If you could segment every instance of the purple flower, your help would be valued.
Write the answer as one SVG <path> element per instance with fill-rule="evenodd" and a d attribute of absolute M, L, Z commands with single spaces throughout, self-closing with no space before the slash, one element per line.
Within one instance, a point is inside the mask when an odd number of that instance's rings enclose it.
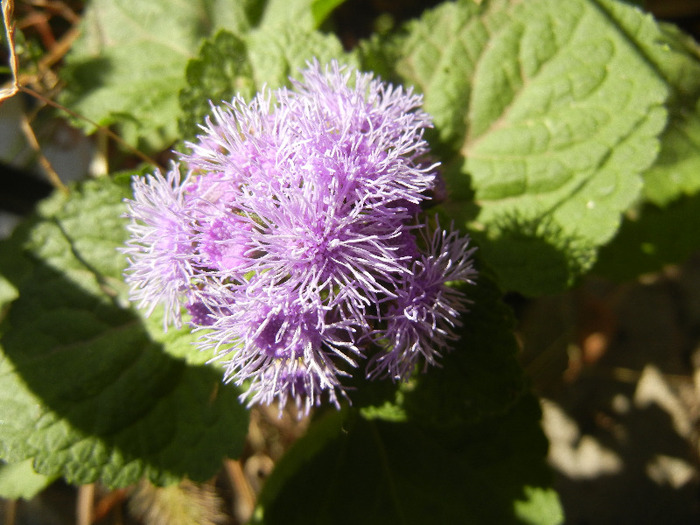
<path fill-rule="evenodd" d="M 129 202 L 131 239 L 124 250 L 130 261 L 125 275 L 138 306 L 150 313 L 157 304 L 164 304 L 166 323 L 179 324 L 184 307 L 203 347 L 212 348 L 226 361 L 226 379 L 247 387 L 248 403 L 294 402 L 303 413 L 326 399 L 336 406 L 347 394 L 341 380 L 362 364 L 369 378 L 407 379 L 421 361 L 426 368 L 451 346 L 466 299 L 450 282 L 471 282 L 474 277 L 468 238 L 427 224 L 420 210 L 440 188 L 436 164 L 431 163 L 423 133 L 432 121 L 420 108 L 421 96 L 334 63 L 323 69 L 314 61 L 290 87 L 259 93 L 249 104 L 239 98 L 214 109 L 201 134 L 167 175 L 158 174 L 134 181 L 134 200 Z"/>
<path fill-rule="evenodd" d="M 385 327 L 376 333 L 377 341 L 384 351 L 374 355 L 370 361 L 367 374 L 369 378 L 387 375 L 397 380 L 407 380 L 422 357 L 424 368 L 434 364 L 445 348 L 449 348 L 449 343 L 458 338 L 454 330 L 460 325 L 459 316 L 464 304 L 463 295 L 456 289 L 447 285 L 448 282 L 468 281 L 475 275 L 470 258 L 475 248 L 468 248 L 469 237 L 460 237 L 456 233 L 435 229 L 431 239 L 423 237 L 429 249 L 411 262 L 411 273 L 404 277 L 398 289 L 398 297 L 393 301 L 384 314 Z"/>

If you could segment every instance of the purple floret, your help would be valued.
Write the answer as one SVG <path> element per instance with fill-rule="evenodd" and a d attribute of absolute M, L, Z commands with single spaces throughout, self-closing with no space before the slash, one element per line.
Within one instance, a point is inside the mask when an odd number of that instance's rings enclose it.
<path fill-rule="evenodd" d="M 226 362 L 226 379 L 248 387 L 245 396 L 250 404 L 294 401 L 303 414 L 326 399 L 336 406 L 348 393 L 340 380 L 362 364 L 368 377 L 406 380 L 418 365 L 431 366 L 452 343 L 467 299 L 450 282 L 471 282 L 475 276 L 467 237 L 429 225 L 420 210 L 440 188 L 437 164 L 431 163 L 423 132 L 432 125 L 429 116 L 420 109 L 421 96 L 334 63 L 323 69 L 314 61 L 289 88 L 261 92 L 249 104 L 238 98 L 213 110 L 200 135 L 169 173 L 135 179 L 129 210 L 131 238 L 124 250 L 130 261 L 125 275 L 135 301 L 150 314 L 158 303 L 166 307 L 165 323 L 179 325 L 183 309 L 189 313 L 189 324 L 199 332 L 202 348 L 213 348 Z"/>
<path fill-rule="evenodd" d="M 179 167 L 175 166 L 165 177 L 159 172 L 145 178 L 133 178 L 134 201 L 129 201 L 127 214 L 131 221 L 127 228 L 132 235 L 123 251 L 127 256 L 129 267 L 125 278 L 131 289 L 131 300 L 137 303 L 139 308 L 145 308 L 147 316 L 151 314 L 157 304 L 163 304 L 165 308 L 164 325 L 181 325 L 181 309 L 191 288 L 190 282 L 196 272 L 192 255 L 191 239 L 195 231 L 192 222 L 183 187 L 186 182 L 182 180 Z"/>

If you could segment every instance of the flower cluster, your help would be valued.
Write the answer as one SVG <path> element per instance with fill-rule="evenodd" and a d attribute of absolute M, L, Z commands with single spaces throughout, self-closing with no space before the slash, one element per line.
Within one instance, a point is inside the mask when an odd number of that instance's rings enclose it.
<path fill-rule="evenodd" d="M 133 179 L 134 198 L 128 204 L 131 237 L 124 250 L 130 260 L 126 275 L 135 302 L 150 313 L 158 303 L 165 306 L 165 324 L 181 325 L 181 314 L 186 308 L 190 325 L 201 332 L 201 344 L 227 358 L 227 379 L 246 385 L 249 403 L 294 402 L 304 412 L 327 397 L 335 406 L 346 393 L 340 379 L 362 363 L 369 378 L 407 379 L 418 363 L 433 364 L 454 338 L 465 297 L 446 283 L 453 281 L 471 282 L 474 275 L 468 238 L 421 221 L 421 208 L 436 190 L 437 164 L 431 164 L 423 132 L 432 122 L 420 108 L 422 97 L 334 63 L 323 69 L 314 61 L 289 88 L 261 92 L 249 104 L 239 98 L 214 109 L 196 141 L 168 173 Z"/>

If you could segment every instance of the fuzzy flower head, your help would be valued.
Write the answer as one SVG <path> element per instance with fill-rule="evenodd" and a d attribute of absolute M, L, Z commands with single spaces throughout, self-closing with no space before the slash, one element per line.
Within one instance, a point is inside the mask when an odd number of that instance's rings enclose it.
<path fill-rule="evenodd" d="M 250 403 L 294 402 L 303 413 L 326 399 L 337 406 L 347 394 L 341 379 L 362 366 L 368 378 L 407 379 L 417 365 L 432 366 L 453 341 L 466 298 L 448 282 L 471 282 L 475 276 L 467 238 L 425 220 L 421 210 L 442 187 L 422 133 L 431 126 L 430 117 L 420 109 L 421 96 L 333 62 L 324 68 L 314 61 L 303 72 L 302 80 L 272 92 L 264 90 L 249 103 L 240 98 L 214 108 L 200 135 L 169 173 L 134 179 L 134 199 L 128 202 L 131 238 L 124 249 L 130 263 L 125 275 L 134 301 L 149 314 L 158 303 L 166 307 L 165 323 L 180 326 L 184 310 L 193 329 L 201 331 L 200 343 L 226 360 L 226 379 L 248 386 L 245 396 Z"/>

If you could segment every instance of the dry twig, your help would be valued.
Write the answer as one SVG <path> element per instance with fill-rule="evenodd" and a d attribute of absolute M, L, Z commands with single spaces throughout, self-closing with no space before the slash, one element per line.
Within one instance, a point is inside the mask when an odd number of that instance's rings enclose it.
<path fill-rule="evenodd" d="M 14 35 L 15 27 L 13 19 L 14 5 L 14 0 L 2 0 L 2 7 L 3 19 L 10 56 L 10 68 L 12 76 L 9 87 L 0 88 L 0 105 L 5 100 L 13 96 L 19 91 L 18 76 L 18 61 L 15 49 L 15 40 Z"/>

